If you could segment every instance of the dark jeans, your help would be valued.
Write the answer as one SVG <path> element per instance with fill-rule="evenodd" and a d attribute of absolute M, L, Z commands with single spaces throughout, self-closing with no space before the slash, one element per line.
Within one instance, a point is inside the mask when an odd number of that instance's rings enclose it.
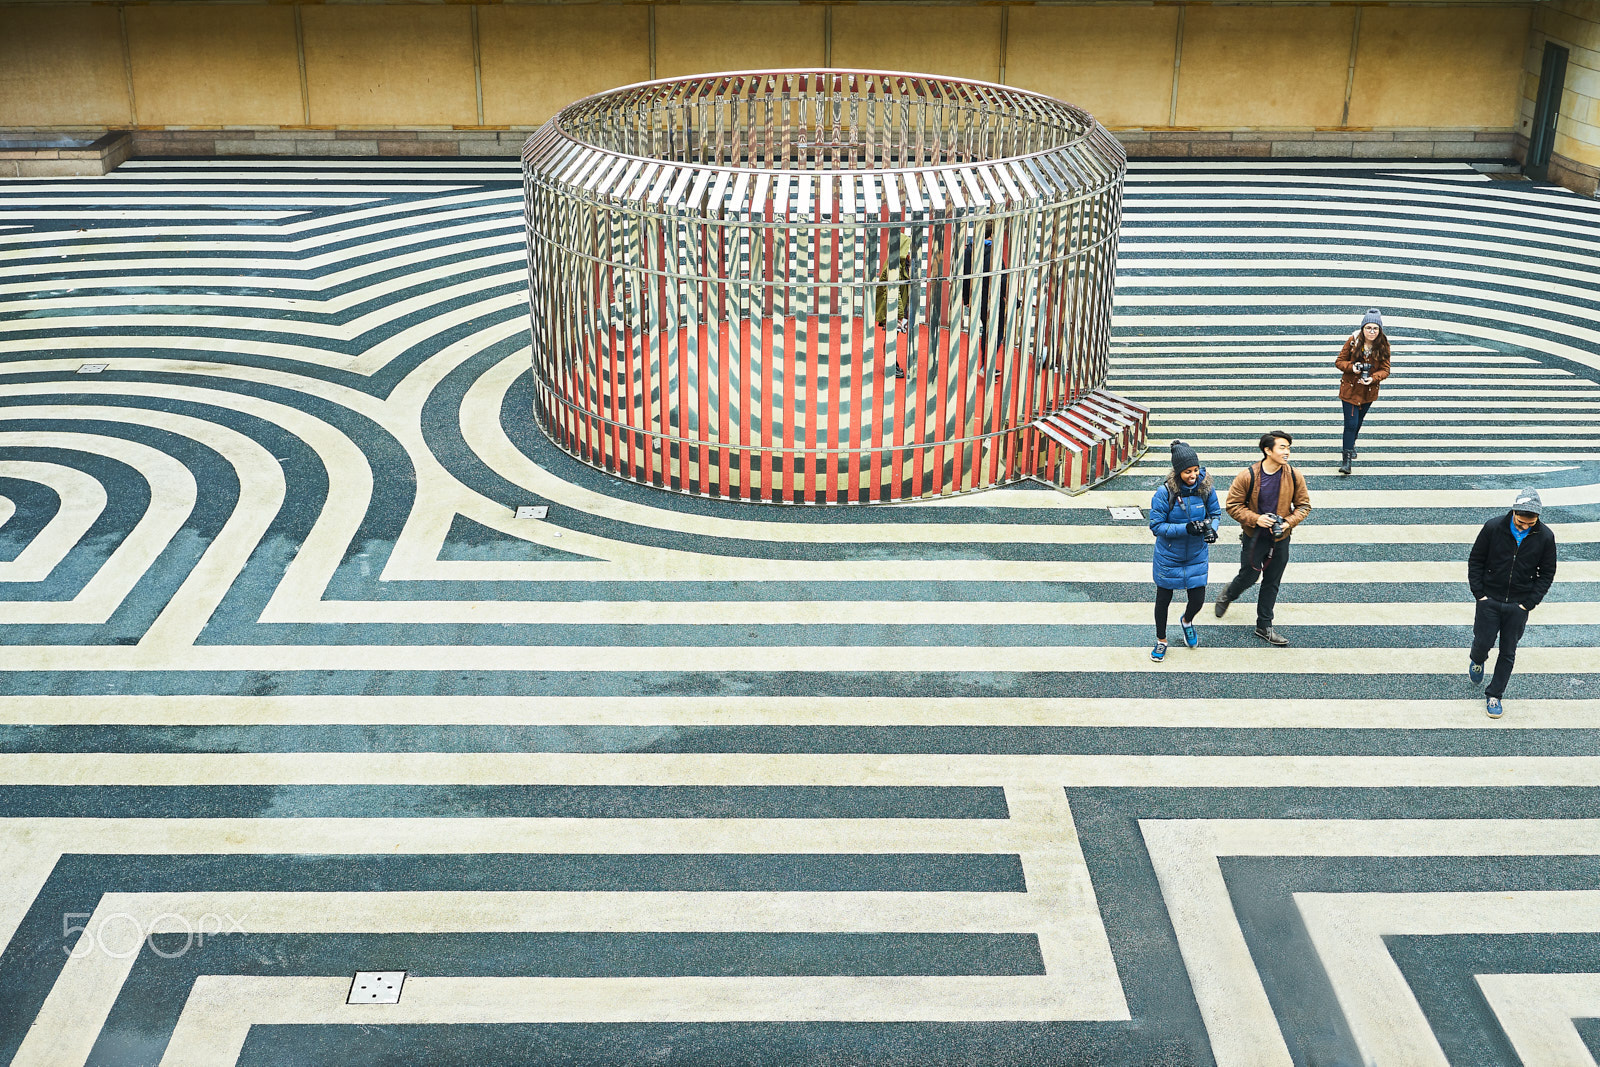
<path fill-rule="evenodd" d="M 1159 640 L 1164 640 L 1166 636 L 1169 610 L 1175 591 L 1170 589 L 1158 587 L 1155 604 L 1155 615 L 1156 635 Z M 1203 584 L 1187 590 L 1187 606 L 1183 618 L 1192 621 L 1204 605 L 1206 588 Z"/>
<path fill-rule="evenodd" d="M 1486 696 L 1503 697 L 1515 663 L 1517 645 L 1526 627 L 1528 613 L 1515 603 L 1485 599 L 1477 602 L 1474 626 L 1474 638 L 1470 654 L 1471 662 L 1482 665 L 1486 662 L 1490 648 L 1498 642 L 1499 649 L 1492 677 L 1485 691 Z"/>
<path fill-rule="evenodd" d="M 1272 556 L 1261 571 L 1255 565 L 1265 547 L 1256 545 L 1257 537 L 1248 537 L 1243 541 L 1240 570 L 1227 587 L 1223 596 L 1230 602 L 1236 599 L 1260 578 L 1261 586 L 1257 603 L 1257 628 L 1267 628 L 1271 626 L 1280 583 L 1289 559 L 1290 540 L 1286 539 L 1274 545 Z"/>
<path fill-rule="evenodd" d="M 1368 411 L 1371 406 L 1371 402 L 1362 405 L 1358 405 L 1340 400 L 1343 411 L 1343 435 L 1342 450 L 1347 453 L 1355 450 L 1355 444 L 1357 436 Z"/>

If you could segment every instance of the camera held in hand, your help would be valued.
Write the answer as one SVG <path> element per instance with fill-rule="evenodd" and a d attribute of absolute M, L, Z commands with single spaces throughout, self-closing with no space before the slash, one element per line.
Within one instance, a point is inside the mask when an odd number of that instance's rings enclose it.
<path fill-rule="evenodd" d="M 1203 538 L 1206 544 L 1216 543 L 1217 535 L 1215 528 L 1205 520 L 1189 520 L 1186 525 L 1186 530 L 1189 535 Z"/>
<path fill-rule="evenodd" d="M 1371 384 L 1370 374 L 1372 369 L 1372 364 L 1369 362 L 1355 362 L 1352 367 L 1353 371 L 1358 375 L 1361 384 Z"/>
<path fill-rule="evenodd" d="M 1275 540 L 1279 538 L 1283 535 L 1285 527 L 1285 522 L 1283 518 L 1275 513 L 1266 513 L 1265 517 L 1269 519 L 1271 524 L 1270 528 L 1272 535 Z"/>

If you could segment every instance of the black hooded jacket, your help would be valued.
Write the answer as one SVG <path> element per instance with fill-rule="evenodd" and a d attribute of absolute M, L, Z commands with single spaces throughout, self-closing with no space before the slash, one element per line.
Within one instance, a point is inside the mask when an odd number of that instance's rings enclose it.
<path fill-rule="evenodd" d="M 1556 537 L 1543 520 L 1532 526 L 1519 547 L 1510 529 L 1511 515 L 1506 513 L 1486 523 L 1476 538 L 1468 558 L 1468 581 L 1474 598 L 1488 597 L 1494 600 L 1519 604 L 1530 610 L 1537 606 L 1547 593 L 1553 581 L 1557 565 Z"/>

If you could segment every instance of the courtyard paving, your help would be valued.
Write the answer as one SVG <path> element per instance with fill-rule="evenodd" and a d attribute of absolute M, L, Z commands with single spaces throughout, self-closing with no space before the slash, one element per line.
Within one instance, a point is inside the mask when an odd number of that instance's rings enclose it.
<path fill-rule="evenodd" d="M 1109 388 L 1152 407 L 1152 451 L 1126 474 L 1079 498 L 1028 485 L 922 505 L 817 510 L 721 504 L 617 482 L 566 458 L 532 427 L 520 180 L 510 161 L 134 160 L 106 178 L 0 181 L 0 1060 L 20 1065 L 947 1064 L 1593 1064 L 1600 1029 L 1600 203 L 1450 163 L 1135 163 L 1128 180 Z M 1201 646 L 1150 662 L 1150 532 L 1108 508 L 1147 505 L 1180 436 L 1224 485 L 1268 428 L 1290 430 L 1315 510 L 1297 533 L 1276 621 L 1292 647 L 1266 648 L 1252 634 L 1252 604 L 1200 620 Z M 1465 671 L 1472 613 L 1464 562 L 1473 535 L 1526 484 L 1539 488 L 1562 549 L 1558 583 L 1531 620 L 1501 721 L 1489 721 Z M 1396 355 L 1351 476 L 1340 476 L 1336 350 L 1368 306 L 1383 308 Z M 346 1004 L 355 971 L 406 971 L 398 1004 Z M 1211 562 L 1214 592 L 1236 568 L 1237 541 L 1227 527 Z"/>

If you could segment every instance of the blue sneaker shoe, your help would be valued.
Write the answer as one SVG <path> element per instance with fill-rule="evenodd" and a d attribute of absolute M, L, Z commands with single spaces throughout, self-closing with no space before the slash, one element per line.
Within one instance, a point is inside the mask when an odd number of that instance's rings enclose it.
<path fill-rule="evenodd" d="M 1159 662 L 1163 661 L 1167 652 L 1167 644 L 1163 641 L 1158 641 L 1151 650 L 1150 657 L 1152 661 Z"/>
<path fill-rule="evenodd" d="M 1481 685 L 1483 680 L 1484 672 L 1484 664 L 1474 663 L 1469 661 L 1468 675 L 1473 685 Z"/>
<path fill-rule="evenodd" d="M 1501 717 L 1504 709 L 1500 698 L 1491 696 L 1486 698 L 1486 712 L 1488 716 L 1493 719 L 1497 719 Z"/>
<path fill-rule="evenodd" d="M 1191 649 L 1198 647 L 1199 639 L 1197 631 L 1192 622 L 1187 620 L 1180 619 L 1180 623 L 1186 644 Z"/>

